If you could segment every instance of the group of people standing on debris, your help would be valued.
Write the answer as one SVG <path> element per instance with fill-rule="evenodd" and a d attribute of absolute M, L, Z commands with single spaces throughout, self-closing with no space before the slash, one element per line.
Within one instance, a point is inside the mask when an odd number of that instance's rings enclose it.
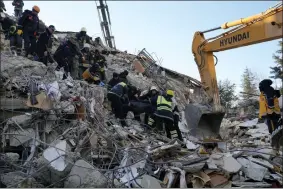
<path fill-rule="evenodd" d="M 157 87 L 153 86 L 148 90 L 142 92 L 128 82 L 125 76 L 129 73 L 125 71 L 120 74 L 113 73 L 113 78 L 108 82 L 109 89 L 107 97 L 111 104 L 112 111 L 115 117 L 119 119 L 122 126 L 126 126 L 126 121 L 125 121 L 128 111 L 132 111 L 135 115 L 139 115 L 141 113 L 145 113 L 144 126 L 154 129 L 158 132 L 166 132 L 167 137 L 171 139 L 176 138 L 183 142 L 183 139 L 178 125 L 180 118 L 178 107 L 174 97 L 174 91 L 169 89 L 165 91 L 159 91 Z M 139 116 L 135 117 L 137 119 L 139 119 Z"/>
<path fill-rule="evenodd" d="M 53 43 L 53 38 L 52 34 L 56 31 L 54 25 L 51 25 L 46 28 L 44 32 L 39 33 L 40 26 L 38 15 L 41 9 L 36 5 L 32 7 L 32 10 L 25 10 L 23 13 L 23 8 L 24 4 L 22 0 L 14 0 L 12 4 L 15 6 L 15 15 L 17 19 L 17 23 L 15 23 L 9 19 L 1 20 L 1 27 L 3 24 L 4 28 L 5 39 L 10 41 L 10 48 L 13 53 L 18 55 L 22 55 L 30 59 L 44 63 L 44 64 L 56 62 L 58 63 L 58 70 L 63 69 L 65 73 L 63 79 L 67 78 L 68 72 L 75 79 L 83 79 L 98 84 L 106 80 L 105 69 L 107 66 L 105 57 L 97 50 L 91 50 L 90 45 L 92 38 L 87 35 L 87 31 L 85 27 L 82 27 L 80 32 L 78 32 L 75 36 L 65 40 L 58 47 L 54 54 L 51 54 L 51 51 Z M 5 8 L 5 4 L 1 0 L 1 6 Z M 22 52 L 23 42 L 24 40 L 24 52 Z"/>

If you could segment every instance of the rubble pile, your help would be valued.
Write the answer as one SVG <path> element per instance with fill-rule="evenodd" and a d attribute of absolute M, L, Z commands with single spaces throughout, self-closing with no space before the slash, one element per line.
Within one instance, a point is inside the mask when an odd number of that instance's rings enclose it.
<path fill-rule="evenodd" d="M 183 111 L 179 126 L 185 141 L 171 140 L 155 132 L 140 122 L 136 120 L 132 112 L 128 112 L 126 120 L 127 127 L 122 127 L 119 121 L 110 112 L 106 97 L 107 89 L 101 86 L 93 85 L 81 80 L 75 80 L 70 76 L 64 80 L 62 70 L 56 71 L 56 63 L 46 66 L 41 63 L 19 56 L 14 56 L 8 51 L 1 51 L 1 58 L 1 115 L 0 187 L 73 187 L 103 188 L 110 187 L 170 188 L 203 187 L 262 187 L 281 186 L 282 159 L 270 148 L 268 132 L 263 124 L 257 124 L 258 120 L 252 120 L 248 122 L 232 122 L 224 119 L 221 128 L 222 139 L 230 139 L 225 141 L 201 141 L 191 136 L 186 124 Z M 104 50 L 108 65 L 107 78 L 111 78 L 113 72 L 121 72 L 125 69 L 129 71 L 128 79 L 130 83 L 142 90 L 146 90 L 153 85 L 157 85 L 162 89 L 161 83 L 175 91 L 177 101 L 182 111 L 188 102 L 204 103 L 208 100 L 199 85 L 181 76 L 173 77 L 168 74 L 159 78 L 147 76 L 141 73 L 132 65 L 136 56 L 104 47 L 102 43 L 93 43 L 92 48 Z M 70 34 L 57 34 L 54 50 L 61 40 Z"/>

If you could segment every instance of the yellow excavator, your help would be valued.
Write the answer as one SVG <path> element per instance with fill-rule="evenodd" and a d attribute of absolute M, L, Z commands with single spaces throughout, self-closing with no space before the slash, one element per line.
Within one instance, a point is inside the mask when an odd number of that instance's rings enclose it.
<path fill-rule="evenodd" d="M 201 31 L 195 32 L 192 45 L 192 52 L 199 71 L 202 84 L 210 100 L 208 104 L 203 104 L 191 103 L 186 106 L 185 111 L 185 118 L 192 134 L 193 135 L 199 138 L 205 139 L 210 138 L 215 138 L 218 136 L 221 123 L 225 114 L 224 109 L 221 105 L 217 83 L 214 58 L 216 58 L 213 53 L 260 43 L 283 38 L 282 13 L 282 2 L 262 13 L 230 22 L 225 23 L 219 27 L 200 32 Z M 221 29 L 227 29 L 232 27 L 232 29 L 212 38 L 205 39 L 204 34 L 205 33 Z"/>

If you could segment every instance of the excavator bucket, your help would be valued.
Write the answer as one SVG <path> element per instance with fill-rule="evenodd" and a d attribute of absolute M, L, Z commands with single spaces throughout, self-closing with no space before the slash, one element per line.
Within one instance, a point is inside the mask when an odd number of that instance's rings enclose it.
<path fill-rule="evenodd" d="M 217 138 L 219 135 L 220 126 L 223 118 L 225 114 L 225 112 L 213 112 L 210 107 L 205 106 L 198 104 L 187 104 L 185 108 L 185 116 L 190 132 L 191 135 L 195 137 L 200 139 Z"/>

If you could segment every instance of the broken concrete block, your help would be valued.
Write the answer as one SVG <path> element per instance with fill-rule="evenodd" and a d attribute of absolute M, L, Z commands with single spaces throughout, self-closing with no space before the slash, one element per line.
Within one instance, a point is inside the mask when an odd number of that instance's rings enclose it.
<path fill-rule="evenodd" d="M 67 188 L 78 188 L 76 187 L 83 188 L 107 188 L 107 180 L 105 176 L 101 173 L 99 171 L 95 170 L 95 167 L 94 167 L 87 162 L 83 160 L 79 160 L 77 161 L 76 161 L 69 175 L 71 175 L 65 180 L 64 185 L 64 187 Z"/>
<path fill-rule="evenodd" d="M 22 172 L 18 171 L 16 172 L 12 172 L 6 173 L 1 175 L 1 180 L 7 187 L 18 188 L 43 188 L 43 186 L 41 184 L 37 183 L 35 179 L 31 177 L 29 178 L 28 179 L 28 175 Z"/>
<path fill-rule="evenodd" d="M 224 164 L 222 168 L 229 173 L 237 173 L 239 170 L 240 172 L 241 166 L 242 168 L 241 164 L 238 163 L 236 159 L 231 156 L 233 155 L 228 155 L 230 156 L 224 156 L 223 160 Z"/>
<path fill-rule="evenodd" d="M 185 166 L 182 167 L 183 170 L 189 173 L 194 173 L 198 172 L 204 167 L 205 163 L 206 162 L 199 162 L 201 163 L 196 163 L 191 165 Z"/>
<path fill-rule="evenodd" d="M 35 137 L 35 132 L 32 128 L 28 128 L 30 129 L 20 130 L 22 129 L 14 130 L 11 129 L 9 133 L 14 133 L 14 135 L 8 135 L 7 138 L 9 138 L 10 142 L 10 146 L 14 146 L 16 147 L 21 145 L 31 140 Z"/>
<path fill-rule="evenodd" d="M 66 177 L 69 173 L 73 165 L 74 161 L 74 155 L 71 151 L 70 147 L 66 141 L 64 140 L 53 141 L 52 146 L 56 146 L 54 147 L 50 147 L 46 149 L 43 153 L 43 154 L 37 161 L 37 163 L 39 167 L 43 167 L 41 172 L 35 176 L 38 178 L 45 184 L 49 184 L 56 183 L 53 187 L 62 187 L 64 183 L 60 182 L 56 182 Z"/>
<path fill-rule="evenodd" d="M 13 124 L 13 125 L 17 124 L 21 126 L 22 128 L 26 128 L 30 126 L 31 122 L 31 121 L 32 116 L 31 115 L 27 115 L 25 114 L 23 115 L 15 116 L 11 118 L 8 122 L 8 124 Z"/>
<path fill-rule="evenodd" d="M 18 161 L 20 156 L 18 155 L 20 154 L 14 153 L 5 153 L 5 159 L 7 159 L 7 160 L 12 162 L 10 163 L 16 163 L 16 161 Z"/>
<path fill-rule="evenodd" d="M 248 177 L 256 181 L 262 181 L 264 177 L 267 172 L 267 168 L 266 168 L 251 161 L 247 159 L 243 158 L 237 158 L 237 160 L 243 167 L 243 171 L 247 177 Z"/>

